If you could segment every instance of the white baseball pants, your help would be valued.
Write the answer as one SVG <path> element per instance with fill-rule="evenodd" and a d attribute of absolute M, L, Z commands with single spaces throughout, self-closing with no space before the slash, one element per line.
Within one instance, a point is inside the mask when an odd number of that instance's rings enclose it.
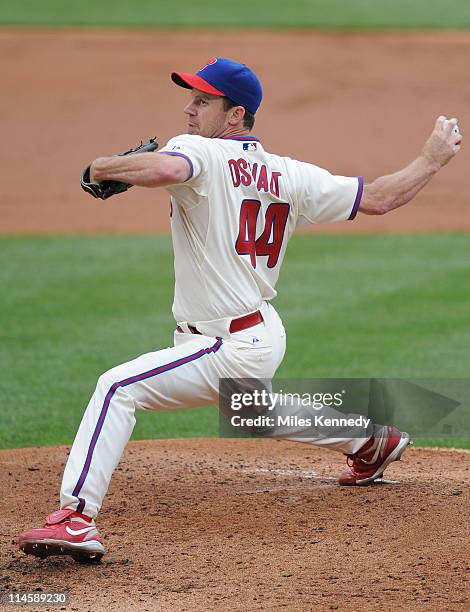
<path fill-rule="evenodd" d="M 129 362 L 113 368 L 101 376 L 83 417 L 65 468 L 61 490 L 61 508 L 72 508 L 94 518 L 101 506 L 112 476 L 134 428 L 136 409 L 151 410 L 194 407 L 217 402 L 220 378 L 254 378 L 269 379 L 273 377 L 284 356 L 286 343 L 285 329 L 273 306 L 265 302 L 261 308 L 264 321 L 256 326 L 220 338 L 175 331 L 173 347 L 145 354 Z M 317 444 L 350 454 L 357 452 L 367 439 L 357 437 L 327 438 L 320 436 L 299 441 Z M 346 416 L 328 409 L 329 415 Z"/>

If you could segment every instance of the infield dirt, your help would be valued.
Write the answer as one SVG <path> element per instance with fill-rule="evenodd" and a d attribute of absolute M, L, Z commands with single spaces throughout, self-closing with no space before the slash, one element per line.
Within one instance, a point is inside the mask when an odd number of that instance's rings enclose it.
<path fill-rule="evenodd" d="M 24 529 L 40 525 L 44 515 L 57 507 L 59 485 L 67 451 L 65 447 L 0 451 L 3 492 L 1 502 L 3 552 L 0 563 L 0 586 L 2 590 L 67 590 L 71 596 L 67 609 L 94 612 L 121 610 L 164 611 L 255 610 L 468 610 L 470 598 L 470 526 L 467 519 L 470 502 L 470 452 L 410 449 L 386 473 L 395 482 L 363 488 L 338 487 L 334 476 L 344 467 L 344 456 L 302 444 L 261 440 L 199 439 L 131 442 L 114 477 L 98 521 L 108 552 L 99 566 L 82 566 L 67 558 L 36 559 L 20 553 L 13 538 Z"/>

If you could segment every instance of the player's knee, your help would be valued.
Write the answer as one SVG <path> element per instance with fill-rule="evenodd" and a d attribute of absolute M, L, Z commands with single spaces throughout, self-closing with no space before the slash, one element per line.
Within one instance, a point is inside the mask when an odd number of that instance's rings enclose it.
<path fill-rule="evenodd" d="M 97 386 L 102 392 L 106 392 L 114 385 L 116 381 L 111 370 L 110 370 L 100 375 L 97 382 Z"/>

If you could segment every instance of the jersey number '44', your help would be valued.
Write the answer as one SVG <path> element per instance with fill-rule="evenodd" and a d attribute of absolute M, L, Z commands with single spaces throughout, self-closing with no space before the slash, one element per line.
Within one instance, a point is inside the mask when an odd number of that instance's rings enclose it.
<path fill-rule="evenodd" d="M 254 268 L 256 268 L 256 256 L 267 256 L 267 268 L 273 268 L 277 263 L 283 240 L 290 207 L 288 203 L 271 203 L 266 210 L 264 228 L 260 236 L 256 238 L 257 219 L 261 208 L 261 201 L 250 199 L 246 199 L 242 201 L 240 212 L 239 233 L 235 245 L 236 251 L 242 255 L 246 254 L 250 255 L 251 263 Z"/>

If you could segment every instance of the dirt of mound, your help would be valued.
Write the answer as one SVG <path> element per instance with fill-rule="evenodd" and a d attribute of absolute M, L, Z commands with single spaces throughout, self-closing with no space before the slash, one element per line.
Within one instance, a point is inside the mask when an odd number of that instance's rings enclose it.
<path fill-rule="evenodd" d="M 470 527 L 467 516 L 470 505 L 470 452 L 409 449 L 400 463 L 393 464 L 386 473 L 391 482 L 364 488 L 340 488 L 333 477 L 344 465 L 342 456 L 301 444 L 260 440 L 196 440 L 131 442 L 114 477 L 98 522 L 109 551 L 99 566 L 82 566 L 67 558 L 40 560 L 19 552 L 14 540 L 21 530 L 39 525 L 45 515 L 57 506 L 60 477 L 66 454 L 65 447 L 0 451 L 1 482 L 2 550 L 0 565 L 0 587 L 3 591 L 68 590 L 71 600 L 66 609 L 95 612 L 115 610 L 169 611 L 246 610 L 468 610 L 470 606 Z"/>
<path fill-rule="evenodd" d="M 257 31 L 159 31 L 0 29 L 0 71 L 2 75 L 0 122 L 3 146 L 0 151 L 0 170 L 2 187 L 0 233 L 31 232 L 168 232 L 168 197 L 165 191 L 136 189 L 109 202 L 97 202 L 80 190 L 78 179 L 83 167 L 96 156 L 117 152 L 156 134 L 161 143 L 186 129 L 182 109 L 189 94 L 169 81 L 172 70 L 193 71 L 214 55 L 232 56 L 254 67 L 263 81 L 265 96 L 255 130 L 268 150 L 310 161 L 339 174 L 364 175 L 369 180 L 402 167 L 418 153 L 438 114 L 458 116 L 464 133 L 469 119 L 470 81 L 467 77 L 470 46 L 470 33 L 333 33 Z M 316 231 L 365 232 L 470 230 L 467 179 L 468 158 L 465 149 L 410 206 L 378 219 L 360 215 L 357 222 L 324 226 Z"/>

